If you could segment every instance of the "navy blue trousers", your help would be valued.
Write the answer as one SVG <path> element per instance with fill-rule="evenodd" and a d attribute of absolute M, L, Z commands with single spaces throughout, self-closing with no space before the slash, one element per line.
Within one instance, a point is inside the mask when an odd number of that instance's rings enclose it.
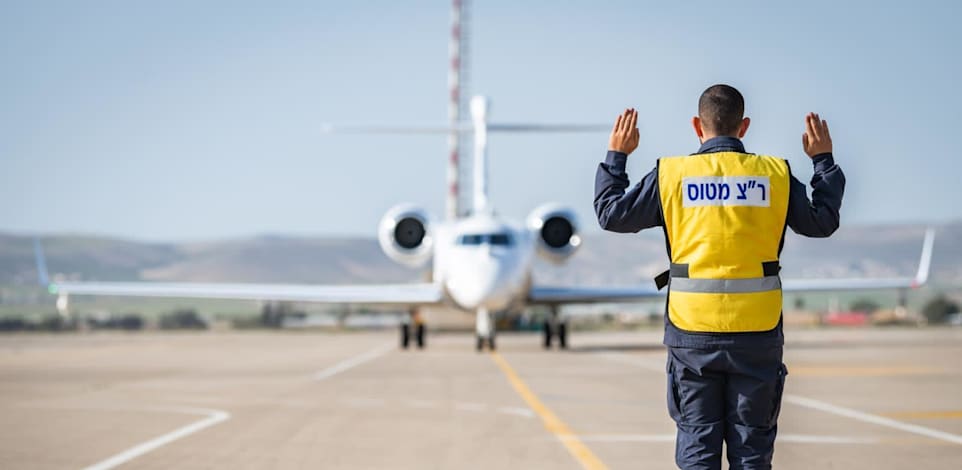
<path fill-rule="evenodd" d="M 787 369 L 782 362 L 782 347 L 747 349 L 694 349 L 669 347 L 667 367 L 668 379 L 668 407 L 670 415 L 677 425 L 676 451 L 675 456 L 677 467 L 686 470 L 721 470 L 722 444 L 726 444 L 730 469 L 770 469 L 777 429 L 777 421 Z"/>

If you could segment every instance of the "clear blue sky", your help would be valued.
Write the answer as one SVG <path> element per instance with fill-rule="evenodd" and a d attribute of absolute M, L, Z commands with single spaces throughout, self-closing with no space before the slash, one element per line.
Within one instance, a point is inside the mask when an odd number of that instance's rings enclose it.
<path fill-rule="evenodd" d="M 384 211 L 398 201 L 413 201 L 442 216 L 446 146 L 444 136 L 332 136 L 319 133 L 321 123 L 443 123 L 446 119 L 446 79 L 449 6 L 447 1 L 284 2 L 204 1 L 7 1 L 0 3 L 0 231 L 97 233 L 153 240 L 209 239 L 271 233 L 302 235 L 371 235 Z M 657 155 L 690 153 L 698 147 L 689 125 L 700 91 L 717 81 L 732 84 L 743 91 L 753 125 L 745 141 L 749 151 L 783 155 L 804 182 L 812 170 L 801 148 L 802 116 L 813 109 L 831 122 L 837 160 L 849 176 L 843 216 L 844 224 L 962 219 L 962 167 L 959 163 L 962 59 L 962 5 L 958 2 L 741 1 L 717 2 L 521 2 L 500 0 L 471 2 L 471 91 L 493 98 L 492 120 L 607 123 L 627 105 L 639 108 L 642 144 L 628 164 L 633 179 L 652 168 Z M 520 217 L 544 201 L 557 201 L 575 207 L 587 229 L 596 230 L 591 204 L 594 169 L 604 154 L 607 134 L 494 136 L 490 144 L 492 204 L 504 215 Z"/>

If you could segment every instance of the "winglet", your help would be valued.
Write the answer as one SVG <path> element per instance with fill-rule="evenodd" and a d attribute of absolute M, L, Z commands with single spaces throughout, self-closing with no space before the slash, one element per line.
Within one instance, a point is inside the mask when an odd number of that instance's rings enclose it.
<path fill-rule="evenodd" d="M 918 270 L 912 286 L 914 289 L 920 287 L 926 283 L 929 277 L 931 266 L 931 261 L 933 252 L 935 233 L 935 229 L 930 227 L 926 230 L 924 242 Z"/>
<path fill-rule="evenodd" d="M 44 287 L 51 288 L 46 261 L 41 243 L 39 238 L 34 238 L 34 250 L 36 267 L 39 284 Z"/>

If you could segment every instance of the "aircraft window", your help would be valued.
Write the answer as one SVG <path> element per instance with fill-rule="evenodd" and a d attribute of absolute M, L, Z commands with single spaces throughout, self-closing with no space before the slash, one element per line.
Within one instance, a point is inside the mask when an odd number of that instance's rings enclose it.
<path fill-rule="evenodd" d="M 471 234 L 473 235 L 462 235 L 459 241 L 459 244 L 464 245 L 481 245 L 484 241 L 484 235 L 477 235 Z"/>
<path fill-rule="evenodd" d="M 507 233 L 503 233 L 490 234 L 490 243 L 493 245 L 504 245 L 506 246 L 511 244 L 511 238 Z"/>
<path fill-rule="evenodd" d="M 476 245 L 487 244 L 503 246 L 507 246 L 512 244 L 512 239 L 510 235 L 506 233 L 497 233 L 493 234 L 470 234 L 462 235 L 457 242 L 461 245 Z"/>

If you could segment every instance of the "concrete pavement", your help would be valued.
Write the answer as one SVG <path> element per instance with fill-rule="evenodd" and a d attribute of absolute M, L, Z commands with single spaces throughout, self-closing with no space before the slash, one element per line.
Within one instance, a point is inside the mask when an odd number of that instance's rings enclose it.
<path fill-rule="evenodd" d="M 0 469 L 89 468 L 528 468 L 673 468 L 673 426 L 665 409 L 664 353 L 658 332 L 616 333 L 574 333 L 570 352 L 544 351 L 536 335 L 500 335 L 498 355 L 475 353 L 471 335 L 430 336 L 428 350 L 398 351 L 394 331 L 374 333 L 259 332 L 172 334 L 11 335 L 0 338 Z M 781 469 L 842 468 L 852 469 L 957 468 L 962 459 L 962 329 L 905 330 L 789 330 L 786 360 L 790 369 L 775 461 Z"/>

